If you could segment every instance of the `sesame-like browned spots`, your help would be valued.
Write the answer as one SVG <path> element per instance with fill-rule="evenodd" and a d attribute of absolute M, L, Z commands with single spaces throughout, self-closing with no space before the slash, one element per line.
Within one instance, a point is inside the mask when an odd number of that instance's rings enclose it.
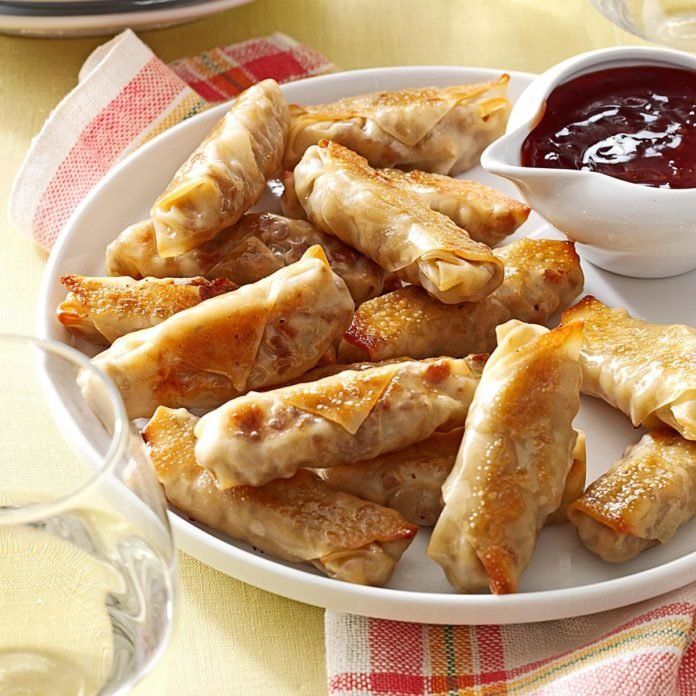
<path fill-rule="evenodd" d="M 681 379 L 687 385 L 696 371 L 696 352 L 687 350 L 675 350 L 674 346 L 694 346 L 694 328 L 677 324 L 667 325 L 653 324 L 631 316 L 625 309 L 608 307 L 591 296 L 587 296 L 562 314 L 563 324 L 581 320 L 585 323 L 583 347 L 583 356 L 590 357 L 601 353 L 604 362 L 632 366 L 632 379 L 637 384 L 644 380 L 660 379 L 659 375 L 668 376 L 673 380 Z"/>
<path fill-rule="evenodd" d="M 668 508 L 673 512 L 683 493 L 685 481 L 690 479 L 689 470 L 696 473 L 696 442 L 687 441 L 673 431 L 666 428 L 649 432 L 602 476 L 591 484 L 583 496 L 570 505 L 569 510 L 580 511 L 619 533 L 629 534 L 643 538 L 648 534 L 657 538 L 657 531 Z"/>
<path fill-rule="evenodd" d="M 229 427 L 245 436 L 252 437 L 257 437 L 263 427 L 265 419 L 263 410 L 257 405 L 249 401 L 243 401 L 238 408 L 233 410 L 229 417 Z"/>
<path fill-rule="evenodd" d="M 74 312 L 78 303 L 83 312 L 93 317 L 110 316 L 126 318 L 135 318 L 139 317 L 163 320 L 174 314 L 197 304 L 201 301 L 227 292 L 235 288 L 234 284 L 227 280 L 209 281 L 199 277 L 178 281 L 148 278 L 143 280 L 124 283 L 122 278 L 93 278 L 73 275 L 61 277 L 61 283 L 71 291 L 68 297 L 69 303 L 63 303 L 62 308 L 66 309 L 66 304 L 71 304 Z"/>
<path fill-rule="evenodd" d="M 160 406 L 141 434 L 146 444 L 148 453 L 160 481 L 164 482 L 169 479 L 177 478 L 183 476 L 189 477 L 196 474 L 199 469 L 195 457 L 193 449 L 195 442 L 193 429 L 198 419 L 185 411 L 176 411 Z"/>
<path fill-rule="evenodd" d="M 449 361 L 440 361 L 429 364 L 424 373 L 424 377 L 426 381 L 432 384 L 437 384 L 448 378 L 452 373 L 452 368 Z"/>

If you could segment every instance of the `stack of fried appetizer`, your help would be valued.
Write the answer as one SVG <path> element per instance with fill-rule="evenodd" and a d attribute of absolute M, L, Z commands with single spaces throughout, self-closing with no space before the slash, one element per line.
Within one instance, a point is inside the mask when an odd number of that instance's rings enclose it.
<path fill-rule="evenodd" d="M 150 418 L 142 434 L 169 503 L 184 515 L 286 561 L 311 563 L 332 578 L 372 585 L 385 585 L 420 526 L 434 526 L 428 552 L 458 592 L 515 593 L 544 524 L 572 522 L 588 549 L 609 561 L 623 561 L 669 538 L 696 513 L 696 331 L 690 327 L 651 325 L 589 297 L 570 307 L 583 288 L 583 272 L 571 242 L 526 238 L 495 249 L 527 219 L 529 208 L 482 184 L 452 177 L 477 164 L 482 150 L 503 132 L 511 104 L 505 96 L 507 75 L 489 83 L 360 95 L 324 105 L 288 107 L 276 82 L 265 80 L 242 93 L 153 204 L 149 218 L 124 230 L 106 250 L 106 277 L 64 276 L 67 297 L 58 308 L 58 320 L 78 338 L 108 347 L 93 359 L 120 389 L 129 418 Z M 651 430 L 585 492 L 585 435 L 572 427 L 582 392 L 602 398 Z M 283 179 L 282 212 L 250 212 L 271 179 Z M 90 400 L 99 403 L 98 385 L 84 372 L 80 384 Z M 562 324 L 551 330 L 543 326 L 561 311 Z"/>

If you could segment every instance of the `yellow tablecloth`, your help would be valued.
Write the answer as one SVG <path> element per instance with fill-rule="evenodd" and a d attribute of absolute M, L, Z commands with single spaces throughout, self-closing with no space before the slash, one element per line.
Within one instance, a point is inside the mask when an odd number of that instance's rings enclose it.
<path fill-rule="evenodd" d="M 145 40 L 164 61 L 280 30 L 317 49 L 343 69 L 406 64 L 452 64 L 540 71 L 570 55 L 598 47 L 635 42 L 598 15 L 587 0 L 260 0 L 195 23 L 142 35 Z M 134 692 L 141 695 L 194 695 L 241 694 L 245 696 L 314 695 L 325 693 L 322 610 L 286 600 L 233 580 L 180 553 L 180 595 L 178 605 L 178 625 L 167 655 Z M 105 39 L 47 40 L 0 37 L 0 160 L 4 168 L 0 179 L 0 201 L 6 211 L 12 179 L 31 139 L 58 100 L 75 84 L 79 67 L 90 52 Z M 5 213 L 0 262 L 0 332 L 34 333 L 36 297 L 46 255 L 12 229 Z"/>

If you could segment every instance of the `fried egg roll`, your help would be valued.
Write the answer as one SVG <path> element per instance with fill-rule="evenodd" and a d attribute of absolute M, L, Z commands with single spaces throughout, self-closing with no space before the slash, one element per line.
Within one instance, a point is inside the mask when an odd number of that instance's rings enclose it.
<path fill-rule="evenodd" d="M 382 455 L 371 460 L 318 470 L 322 478 L 331 487 L 397 510 L 409 522 L 422 526 L 435 526 L 444 505 L 441 489 L 454 464 L 462 440 L 464 429 L 458 428 L 446 433 L 436 433 L 429 438 L 404 449 Z M 566 480 L 560 507 L 548 516 L 545 524 L 559 524 L 567 521 L 566 508 L 584 493 L 586 470 L 585 440 L 583 433 L 579 433 L 573 456 L 573 461 Z"/>
<path fill-rule="evenodd" d="M 357 310 L 350 327 L 339 347 L 338 359 L 343 362 L 371 360 L 378 361 L 404 355 L 419 358 L 441 355 L 463 356 L 472 353 L 491 352 L 496 346 L 495 328 L 513 318 L 524 322 L 544 323 L 556 312 L 565 308 L 582 290 L 584 279 L 579 259 L 571 242 L 548 240 L 523 239 L 493 251 L 505 265 L 505 277 L 502 285 L 488 297 L 476 303 L 445 305 L 432 298 L 420 288 L 414 286 L 401 288 L 364 303 Z"/>
<path fill-rule="evenodd" d="M 129 277 L 88 277 L 77 275 L 61 276 L 60 281 L 68 291 L 66 298 L 57 308 L 57 319 L 73 334 L 91 343 L 99 345 L 109 345 L 118 338 L 128 333 L 156 325 L 178 312 L 196 305 L 205 300 L 233 290 L 238 286 L 226 279 L 207 280 L 201 277 L 185 278 L 146 278 L 142 280 L 135 280 Z"/>
<path fill-rule="evenodd" d="M 633 317 L 623 308 L 610 308 L 591 296 L 587 296 L 576 305 L 563 313 L 563 323 L 581 320 L 585 326 L 581 362 L 583 377 L 582 389 L 584 393 L 601 398 L 627 415 L 635 426 L 653 428 L 665 425 L 672 427 L 688 440 L 696 440 L 696 329 L 689 326 L 676 324 L 668 325 L 653 324 Z"/>
<path fill-rule="evenodd" d="M 312 382 L 297 384 L 261 393 L 251 393 L 233 400 L 202 417 L 196 427 L 196 455 L 200 464 L 209 471 L 221 488 L 243 485 L 262 485 L 274 479 L 291 477 L 300 467 L 317 468 L 369 459 L 384 453 L 405 447 L 428 437 L 438 430 L 446 431 L 463 424 L 480 375 L 480 360 L 441 358 L 428 361 L 406 361 L 383 365 L 361 371 L 350 370 Z"/>
<path fill-rule="evenodd" d="M 517 230 L 528 218 L 530 211 L 529 207 L 478 181 L 460 179 L 416 170 L 410 172 L 394 169 L 379 169 L 379 174 L 395 185 L 414 195 L 433 210 L 446 216 L 459 227 L 465 229 L 471 238 L 492 247 Z M 296 193 L 293 172 L 284 172 L 282 176 L 284 190 L 280 199 L 283 213 L 291 218 L 304 219 L 306 215 Z"/>
<path fill-rule="evenodd" d="M 289 479 L 277 480 L 258 488 L 240 487 L 223 491 L 217 488 L 209 474 L 197 464 L 194 452 L 194 426 L 198 419 L 183 409 L 173 410 L 160 406 L 143 431 L 150 458 L 169 502 L 184 514 L 231 537 L 248 543 L 260 550 L 287 561 L 312 564 L 331 577 L 360 584 L 383 585 L 389 581 L 395 566 L 418 530 L 394 511 L 331 489 L 314 474 L 302 469 Z"/>
<path fill-rule="evenodd" d="M 271 213 L 248 213 L 237 224 L 222 231 L 211 240 L 179 256 L 163 258 L 157 254 L 153 224 L 148 219 L 129 227 L 107 248 L 106 270 L 108 275 L 126 275 L 137 279 L 149 276 L 158 277 L 178 277 L 201 276 L 210 279 L 226 278 L 240 286 L 255 282 L 300 259 L 307 249 L 318 244 L 324 249 L 333 271 L 344 280 L 355 302 L 359 304 L 382 293 L 385 273 L 378 265 L 334 236 L 323 233 L 306 221 L 294 220 Z"/>
<path fill-rule="evenodd" d="M 213 238 L 218 232 L 235 223 L 263 195 L 267 180 L 279 170 L 286 144 L 289 121 L 288 107 L 277 83 L 270 78 L 248 88 L 235 99 L 230 108 L 201 144 L 181 166 L 164 192 L 157 199 L 149 212 L 154 224 L 158 254 L 164 258 L 177 256 Z"/>
<path fill-rule="evenodd" d="M 149 417 L 158 405 L 193 408 L 213 408 L 234 397 L 256 388 L 288 382 L 315 366 L 330 347 L 334 345 L 351 320 L 354 304 L 344 282 L 332 272 L 320 247 L 312 247 L 298 262 L 283 268 L 266 278 L 178 313 L 158 325 L 119 338 L 105 351 L 94 358 L 93 362 L 111 378 L 121 393 L 129 418 Z M 93 382 L 85 371 L 83 386 L 88 399 Z"/>
<path fill-rule="evenodd" d="M 321 141 L 307 150 L 294 172 L 296 192 L 309 220 L 320 229 L 335 236 L 372 259 L 386 270 L 397 274 L 401 280 L 421 286 L 434 297 L 445 303 L 479 300 L 493 292 L 503 281 L 503 264 L 486 245 L 477 242 L 448 218 L 432 210 L 410 193 L 391 183 L 368 165 L 366 160 L 355 153 L 333 142 Z"/>
<path fill-rule="evenodd" d="M 291 105 L 288 144 L 284 159 L 284 168 L 291 169 L 298 163 L 307 149 L 323 139 L 329 139 L 353 150 L 368 160 L 373 167 L 395 167 L 454 175 L 478 164 L 480 155 L 487 145 L 503 134 L 511 106 L 506 94 L 509 76 L 504 74 L 490 82 L 442 87 L 411 88 L 397 91 L 384 91 L 347 97 L 328 104 L 305 106 Z"/>
<path fill-rule="evenodd" d="M 569 506 L 568 516 L 576 527 L 581 540 L 588 549 L 606 561 L 615 563 L 628 561 L 650 547 L 669 541 L 680 527 L 696 516 L 696 442 L 686 440 L 671 429 L 661 428 L 652 431 L 643 436 L 637 444 L 628 447 L 623 457 L 589 487 L 583 496 Z"/>
<path fill-rule="evenodd" d="M 540 530 L 549 515 L 561 505 L 565 483 L 571 466 L 577 437 L 572 422 L 579 409 L 580 369 L 578 360 L 582 337 L 582 325 L 578 323 L 552 330 L 512 320 L 498 328 L 498 346 L 487 362 L 467 418 L 463 439 L 452 471 L 442 488 L 445 505 L 431 536 L 428 553 L 443 569 L 451 585 L 459 592 L 476 592 L 489 588 L 495 595 L 517 592 L 520 577 L 532 557 Z"/>

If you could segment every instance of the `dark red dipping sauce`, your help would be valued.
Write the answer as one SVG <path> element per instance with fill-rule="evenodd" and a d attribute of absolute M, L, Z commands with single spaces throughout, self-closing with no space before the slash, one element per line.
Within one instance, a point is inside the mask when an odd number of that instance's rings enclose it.
<path fill-rule="evenodd" d="M 549 95 L 542 118 L 523 143 L 521 153 L 522 166 L 593 171 L 638 184 L 675 189 L 696 188 L 696 71 L 648 65 L 608 69 L 583 75 L 559 86 Z"/>

